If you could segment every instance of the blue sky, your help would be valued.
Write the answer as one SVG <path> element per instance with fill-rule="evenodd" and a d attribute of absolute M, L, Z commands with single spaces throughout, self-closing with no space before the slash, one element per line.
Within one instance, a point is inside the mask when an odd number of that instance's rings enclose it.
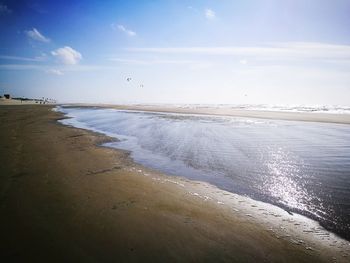
<path fill-rule="evenodd" d="M 10 93 L 16 96 L 55 98 L 63 102 L 146 103 L 224 103 L 237 104 L 241 103 L 290 104 L 335 104 L 348 105 L 350 100 L 350 1 L 257 0 L 227 1 L 30 1 L 0 1 L 0 93 Z"/>

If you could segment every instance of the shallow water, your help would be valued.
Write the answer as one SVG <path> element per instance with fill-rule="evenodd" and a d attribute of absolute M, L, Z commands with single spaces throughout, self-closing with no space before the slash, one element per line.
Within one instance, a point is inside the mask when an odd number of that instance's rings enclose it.
<path fill-rule="evenodd" d="M 60 121 L 65 124 L 96 131 L 119 139 L 120 141 L 106 144 L 108 146 L 128 150 L 135 161 L 146 166 L 171 174 L 209 182 L 225 190 L 277 205 L 290 212 L 298 212 L 319 221 L 322 225 L 350 240 L 350 125 L 273 120 L 260 120 L 245 118 L 136 112 L 91 108 L 60 108 L 60 110 L 73 118 Z"/>

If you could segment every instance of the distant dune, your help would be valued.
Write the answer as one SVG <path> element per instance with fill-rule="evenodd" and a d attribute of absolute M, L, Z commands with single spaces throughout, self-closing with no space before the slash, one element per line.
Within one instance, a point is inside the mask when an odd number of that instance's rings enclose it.
<path fill-rule="evenodd" d="M 29 105 L 37 104 L 39 105 L 44 103 L 39 103 L 42 101 L 32 99 L 26 100 L 14 99 L 10 99 L 0 98 L 0 105 Z M 45 104 L 48 104 L 46 101 Z"/>

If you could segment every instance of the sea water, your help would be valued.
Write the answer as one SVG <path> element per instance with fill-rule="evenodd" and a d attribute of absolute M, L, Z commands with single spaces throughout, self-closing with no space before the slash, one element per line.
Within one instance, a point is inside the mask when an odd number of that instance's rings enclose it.
<path fill-rule="evenodd" d="M 328 229 L 350 240 L 350 125 L 293 121 L 271 120 L 231 117 L 124 111 L 111 109 L 62 107 L 58 109 L 71 118 L 62 120 L 63 124 L 96 131 L 118 139 L 119 140 L 105 145 L 130 151 L 131 156 L 137 163 L 173 175 L 181 176 L 191 179 L 206 181 L 223 189 L 282 207 L 290 213 L 296 212 L 315 219 Z"/>

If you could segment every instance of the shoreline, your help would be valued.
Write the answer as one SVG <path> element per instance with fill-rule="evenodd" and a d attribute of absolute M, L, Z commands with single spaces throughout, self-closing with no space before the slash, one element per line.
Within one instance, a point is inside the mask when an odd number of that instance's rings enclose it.
<path fill-rule="evenodd" d="M 227 108 L 211 108 L 207 107 L 187 108 L 147 105 L 125 105 L 103 104 L 93 104 L 74 103 L 70 104 L 60 104 L 63 105 L 78 107 L 93 107 L 108 108 L 120 110 L 145 111 L 147 112 L 170 113 L 186 114 L 207 115 L 220 116 L 239 117 L 261 119 L 296 121 L 298 121 L 328 123 L 345 124 L 350 124 L 350 114 L 321 113 L 301 112 L 273 111 L 247 110 Z"/>
<path fill-rule="evenodd" d="M 209 184 L 166 175 L 134 163 L 126 152 L 98 146 L 110 138 L 92 132 L 62 125 L 56 121 L 64 115 L 53 111 L 51 106 L 40 107 L 32 106 L 21 107 L 10 106 L 1 108 L 2 138 L 3 149 L 1 156 L 8 166 L 3 169 L 8 178 L 2 178 L 3 182 L 1 190 L 1 210 L 8 217 L 1 218 L 1 225 L 4 235 L 1 239 L 9 238 L 9 244 L 4 244 L 5 248 L 15 251 L 19 259 L 37 251 L 39 245 L 49 249 L 31 257 L 54 253 L 61 259 L 95 259 L 107 261 L 111 258 L 132 261 L 152 259 L 156 261 L 172 260 L 231 261 L 249 261 L 262 260 L 291 262 L 295 261 L 306 262 L 312 260 L 331 261 L 335 256 L 339 262 L 346 261 L 350 255 L 349 242 L 341 239 L 317 226 L 313 221 L 297 215 L 290 215 L 282 209 L 223 191 Z M 31 243 L 33 237 L 41 235 L 48 244 L 38 241 Z M 59 255 L 65 248 L 68 254 Z M 35 251 L 30 252 L 27 246 Z"/>
<path fill-rule="evenodd" d="M 316 233 L 316 240 L 317 236 L 328 237 L 333 236 L 333 240 L 328 239 L 328 243 L 330 244 L 339 238 L 343 242 L 349 242 L 346 239 L 337 233 L 329 230 L 314 218 L 294 211 L 291 212 L 283 207 L 270 203 L 251 198 L 251 197 L 240 195 L 221 188 L 208 182 L 203 181 L 199 181 L 174 174 L 170 175 L 160 171 L 156 170 L 157 173 L 162 173 L 163 176 L 170 177 L 167 179 L 162 180 L 180 185 L 181 183 L 168 179 L 171 178 L 175 178 L 175 180 L 191 182 L 200 185 L 205 185 L 205 188 L 210 189 L 214 193 L 221 193 L 221 198 L 231 194 L 231 199 L 243 199 L 238 202 L 239 207 L 243 203 L 250 203 L 252 207 L 264 207 L 266 209 L 258 208 L 258 210 L 266 212 L 261 213 L 266 216 L 268 214 L 273 216 L 271 218 L 267 217 L 262 220 L 264 224 L 274 221 L 274 217 L 282 217 L 282 221 L 286 221 L 289 223 L 295 223 L 294 227 L 298 228 L 298 233 Z M 197 193 L 189 193 L 205 201 L 212 199 L 215 199 L 219 205 L 225 204 L 220 201 L 220 196 L 210 197 L 204 192 L 200 195 Z M 250 213 L 252 212 L 244 206 L 238 210 L 242 211 L 242 208 L 249 217 L 254 218 Z M 120 151 L 125 151 L 115 147 L 108 146 L 108 143 L 104 143 L 98 146 L 106 147 Z M 278 236 L 290 236 L 282 231 L 283 232 L 277 233 L 273 232 Z M 312 243 L 314 240 L 308 236 L 304 236 L 301 238 L 308 240 Z M 237 206 L 237 202 L 232 204 L 231 200 L 226 200 L 227 203 L 234 206 Z M 286 224 L 281 228 L 286 229 L 291 227 L 291 224 Z M 141 164 L 136 164 L 146 169 L 155 169 L 145 167 Z M 298 218 L 299 222 L 294 222 L 294 217 Z M 89 129 L 85 129 L 92 132 L 97 132 Z M 254 215 L 258 217 L 262 215 L 256 214 Z M 109 136 L 105 134 L 101 133 L 103 136 Z M 275 211 L 275 213 L 270 213 L 270 211 Z M 137 171 L 144 174 L 141 170 Z M 306 228 L 298 227 L 301 225 Z M 292 238 L 290 241 L 295 242 Z M 117 140 L 119 138 L 111 138 Z M 289 218 L 286 214 L 290 214 Z M 258 219 L 257 223 L 261 223 Z M 170 113 L 179 114 L 174 112 Z M 233 210 L 236 211 L 235 207 Z M 71 127 L 78 128 L 73 126 Z"/>

